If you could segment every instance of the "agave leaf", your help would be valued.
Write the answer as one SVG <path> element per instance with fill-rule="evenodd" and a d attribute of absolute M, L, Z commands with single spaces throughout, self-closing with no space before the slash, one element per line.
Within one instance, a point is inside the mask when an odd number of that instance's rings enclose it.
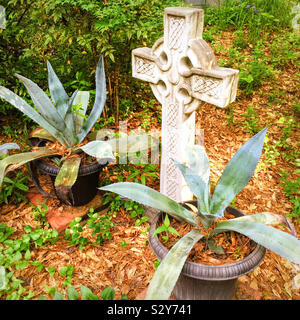
<path fill-rule="evenodd" d="M 187 145 L 185 148 L 185 154 L 187 158 L 187 166 L 193 171 L 201 177 L 203 181 L 207 184 L 209 184 L 210 170 L 209 158 L 208 157 L 203 146 L 199 145 Z"/>
<path fill-rule="evenodd" d="M 55 180 L 55 189 L 57 194 L 59 194 L 59 198 L 70 205 L 72 205 L 72 199 L 70 199 L 70 192 L 72 187 L 76 181 L 77 179 L 81 161 L 81 157 L 70 157 L 72 158 L 67 158 L 63 163 L 57 176 Z"/>
<path fill-rule="evenodd" d="M 76 95 L 77 95 L 78 89 L 72 94 L 72 95 L 68 102 L 68 108 L 64 119 L 66 126 L 69 129 L 64 131 L 64 132 L 66 135 L 70 134 L 69 141 L 70 141 L 70 145 L 68 146 L 73 146 L 77 144 L 78 143 L 77 138 L 78 140 L 76 133 L 75 134 L 75 129 L 74 114 L 72 110 L 72 104 L 74 100 Z"/>
<path fill-rule="evenodd" d="M 200 233 L 200 231 L 196 229 L 192 229 L 192 230 L 179 240 L 175 244 L 161 262 L 156 271 L 152 279 L 148 288 L 146 296 L 146 300 L 168 300 L 177 281 L 188 255 L 196 242 L 200 240 L 204 235 Z"/>
<path fill-rule="evenodd" d="M 240 148 L 226 166 L 223 173 L 218 182 L 211 201 L 210 212 L 220 217 L 224 215 L 224 210 L 231 202 L 234 198 L 249 182 L 255 170 L 261 154 L 267 129 L 265 128 L 250 139 Z"/>
<path fill-rule="evenodd" d="M 55 137 L 52 136 L 48 131 L 43 128 L 35 128 L 30 134 L 30 138 L 37 138 L 54 142 L 56 141 Z"/>
<path fill-rule="evenodd" d="M 56 108 L 62 119 L 64 119 L 68 108 L 68 104 L 69 98 L 63 86 L 52 67 L 49 61 L 47 61 L 48 73 L 48 83 L 49 89 L 51 96 L 52 99 L 55 104 Z"/>
<path fill-rule="evenodd" d="M 21 98 L 13 92 L 6 88 L 2 86 L 0 86 L 0 97 L 6 100 L 7 101 L 38 124 L 45 129 L 54 137 L 64 145 L 66 146 L 67 142 L 63 134 L 58 129 L 53 126 L 46 120 L 37 112 L 26 102 Z"/>
<path fill-rule="evenodd" d="M 100 116 L 102 112 L 105 103 L 106 97 L 106 85 L 104 65 L 103 57 L 101 56 L 97 65 L 96 72 L 96 95 L 94 104 L 91 112 L 89 116 L 78 134 L 78 139 L 79 143 L 81 143 Z"/>
<path fill-rule="evenodd" d="M 38 110 L 41 115 L 53 126 L 58 130 L 62 132 L 65 130 L 65 124 L 62 117 L 59 114 L 49 98 L 46 94 L 37 84 L 30 80 L 20 75 L 16 74 L 16 76 L 24 85 L 28 91 L 31 97 L 34 104 Z"/>
<path fill-rule="evenodd" d="M 28 162 L 55 154 L 54 152 L 46 148 L 39 148 L 37 151 L 22 153 L 11 155 L 7 157 L 0 161 L 0 189 L 2 184 L 4 176 L 7 172 L 14 170 Z"/>
<path fill-rule="evenodd" d="M 55 180 L 55 185 L 56 187 L 61 185 L 62 186 L 69 187 L 73 186 L 77 179 L 79 169 L 81 161 L 81 157 L 70 157 L 72 158 L 67 158 L 63 163 L 57 176 Z"/>
<path fill-rule="evenodd" d="M 199 211 L 204 214 L 209 214 L 210 212 L 210 199 L 209 188 L 208 184 L 204 182 L 202 178 L 189 168 L 185 165 L 181 164 L 174 160 L 174 162 L 176 165 L 180 170 L 185 179 L 185 180 L 193 194 L 195 195 L 198 201 L 199 207 Z"/>
<path fill-rule="evenodd" d="M 75 152 L 79 149 L 80 149 L 89 155 L 97 158 L 102 159 L 106 158 L 115 159 L 115 158 L 112 152 L 112 148 L 110 144 L 105 141 L 100 141 L 96 140 L 98 141 L 92 141 L 74 150 Z"/>
<path fill-rule="evenodd" d="M 116 183 L 98 189 L 105 191 L 110 191 L 118 194 L 122 196 L 127 197 L 141 204 L 149 206 L 167 213 L 168 214 L 181 221 L 183 220 L 187 222 L 193 226 L 199 226 L 197 221 L 196 216 L 173 200 L 164 195 L 157 191 L 148 187 L 137 183 L 126 182 Z"/>
<path fill-rule="evenodd" d="M 300 241 L 295 237 L 287 233 L 270 226 L 268 226 L 262 223 L 251 221 L 249 219 L 241 220 L 237 220 L 241 218 L 231 219 L 227 221 L 223 221 L 218 223 L 215 228 L 215 231 L 219 231 L 230 230 L 241 233 L 252 239 L 256 242 L 285 258 L 293 263 L 300 264 Z"/>
<path fill-rule="evenodd" d="M 77 134 L 80 130 L 81 129 L 88 105 L 90 95 L 89 91 L 78 91 L 72 105 L 81 105 L 79 110 L 77 115 L 76 113 L 75 116 L 75 131 Z"/>
<path fill-rule="evenodd" d="M 204 228 L 206 228 L 210 227 L 213 222 L 217 220 L 217 217 L 214 215 L 209 214 L 205 214 L 199 211 L 199 209 L 193 205 L 189 203 L 185 203 L 185 207 L 186 206 L 190 207 L 193 211 L 195 213 L 199 216 L 201 222 Z"/>
<path fill-rule="evenodd" d="M 16 143 L 6 143 L 2 145 L 0 145 L 0 157 L 3 154 L 7 153 L 7 150 L 17 149 L 21 149 L 20 148 Z"/>
<path fill-rule="evenodd" d="M 236 221 L 247 221 L 258 222 L 267 225 L 275 225 L 284 224 L 289 227 L 290 231 L 291 229 L 292 234 L 296 236 L 296 233 L 292 225 L 287 219 L 286 217 L 281 215 L 269 212 L 264 212 L 257 214 L 247 215 L 237 218 L 233 219 Z"/>

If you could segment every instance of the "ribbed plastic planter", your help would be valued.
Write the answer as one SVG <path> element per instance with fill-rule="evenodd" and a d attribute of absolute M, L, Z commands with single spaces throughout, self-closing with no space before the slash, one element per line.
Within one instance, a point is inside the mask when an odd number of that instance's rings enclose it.
<path fill-rule="evenodd" d="M 205 265 L 187 261 L 184 265 L 180 276 L 173 291 L 174 296 L 178 300 L 229 300 L 233 299 L 235 292 L 237 278 L 248 273 L 257 267 L 264 258 L 266 249 L 260 245 L 257 244 L 255 249 L 244 259 L 235 263 L 220 265 Z M 151 237 L 162 218 L 162 212 L 156 216 L 151 225 L 149 235 L 149 240 L 151 248 L 159 260 L 162 260 L 168 252 L 167 248 L 160 242 L 157 236 Z M 237 217 L 245 215 L 239 210 L 229 206 L 226 210 L 230 213 Z M 197 206 L 197 202 L 190 202 Z"/>

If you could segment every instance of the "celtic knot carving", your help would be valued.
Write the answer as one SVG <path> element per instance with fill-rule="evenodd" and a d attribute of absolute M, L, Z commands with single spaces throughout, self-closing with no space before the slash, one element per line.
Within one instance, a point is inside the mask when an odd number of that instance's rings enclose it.
<path fill-rule="evenodd" d="M 185 23 L 185 19 L 181 17 L 171 16 L 170 15 L 169 26 L 169 45 L 170 49 L 177 49 L 181 46 L 182 42 L 182 38 L 184 31 Z"/>
<path fill-rule="evenodd" d="M 203 76 L 194 76 L 192 80 L 192 88 L 195 93 L 205 93 L 209 95 L 210 96 L 217 97 L 218 93 L 218 91 L 217 90 L 221 82 L 221 80 L 211 78 Z"/>
<path fill-rule="evenodd" d="M 179 108 L 177 104 L 171 104 L 168 106 L 167 113 L 167 124 L 172 127 L 175 128 L 177 127 L 177 123 L 178 113 Z"/>
<path fill-rule="evenodd" d="M 177 130 L 174 130 L 168 129 L 167 134 L 167 152 L 171 155 L 176 155 L 177 151 L 178 141 L 178 135 Z"/>
<path fill-rule="evenodd" d="M 175 180 L 168 179 L 166 194 L 169 198 L 176 200 L 176 193 L 178 185 L 178 182 Z"/>
<path fill-rule="evenodd" d="M 176 179 L 177 177 L 177 168 L 172 159 L 168 159 L 166 171 L 167 173 L 167 177 L 171 179 Z"/>
<path fill-rule="evenodd" d="M 148 76 L 152 77 L 154 76 L 155 66 L 152 61 L 146 59 L 138 58 L 137 56 L 136 61 L 136 69 L 137 73 L 144 74 Z"/>

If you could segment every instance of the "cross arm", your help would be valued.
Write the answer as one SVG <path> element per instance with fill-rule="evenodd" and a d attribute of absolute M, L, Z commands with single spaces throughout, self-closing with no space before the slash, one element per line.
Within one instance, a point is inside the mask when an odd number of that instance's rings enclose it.
<path fill-rule="evenodd" d="M 158 66 L 157 57 L 152 54 L 152 50 L 150 48 L 144 47 L 142 48 L 138 48 L 133 50 L 132 53 L 132 76 L 141 80 L 152 83 L 153 84 L 157 84 L 159 80 L 159 73 Z"/>
<path fill-rule="evenodd" d="M 228 68 L 218 67 L 213 69 L 207 70 L 195 68 L 192 68 L 188 71 L 182 74 L 187 80 L 188 77 L 190 95 L 194 98 L 201 101 L 205 102 L 210 103 L 219 107 L 224 108 L 234 101 L 236 97 L 237 88 L 239 75 L 239 71 L 234 69 Z M 185 113 L 190 113 L 196 110 L 192 104 L 191 106 L 185 106 Z"/>

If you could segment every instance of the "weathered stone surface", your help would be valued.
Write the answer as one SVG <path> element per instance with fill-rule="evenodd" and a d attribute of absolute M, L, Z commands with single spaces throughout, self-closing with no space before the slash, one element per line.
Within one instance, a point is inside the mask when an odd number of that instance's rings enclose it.
<path fill-rule="evenodd" d="M 205 102 L 210 103 L 223 108 L 235 100 L 239 73 L 237 70 L 219 67 L 212 49 L 202 38 L 204 18 L 204 10 L 195 8 L 171 7 L 165 9 L 164 22 L 164 37 L 156 41 L 151 49 L 146 47 L 133 50 L 132 59 L 133 77 L 149 82 L 155 96 L 162 105 L 162 150 L 161 161 L 160 192 L 179 202 L 192 199 L 192 194 L 186 184 L 179 170 L 173 162 L 173 158 L 182 164 L 186 161 L 184 154 L 184 147 L 189 144 L 194 144 L 195 138 L 195 112 Z"/>

